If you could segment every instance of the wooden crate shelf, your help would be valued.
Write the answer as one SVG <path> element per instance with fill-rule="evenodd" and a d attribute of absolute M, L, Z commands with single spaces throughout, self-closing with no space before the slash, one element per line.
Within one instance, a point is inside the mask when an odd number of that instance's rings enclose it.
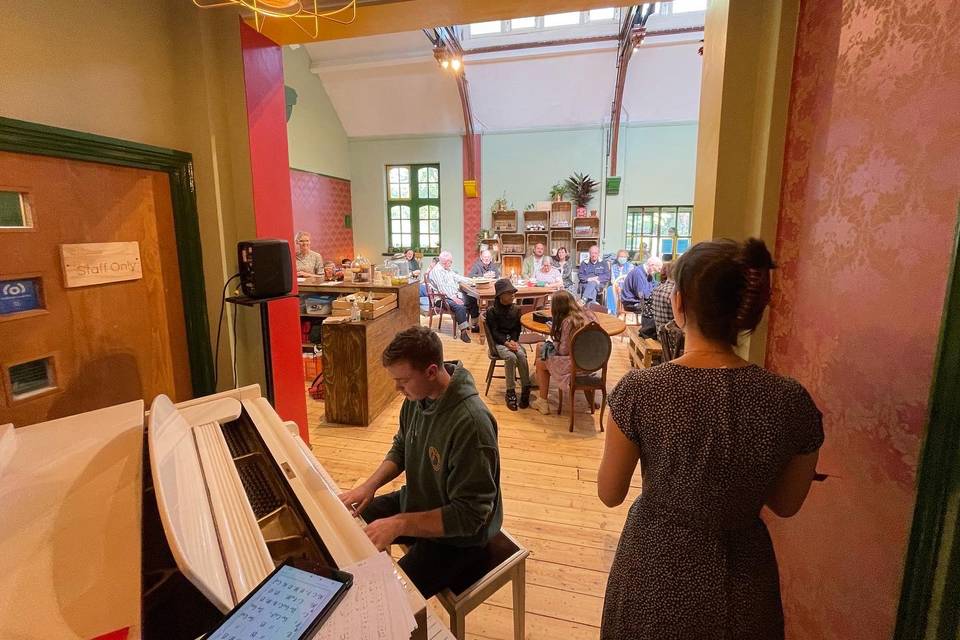
<path fill-rule="evenodd" d="M 538 243 L 542 243 L 545 247 L 549 247 L 549 239 L 548 232 L 530 232 L 526 233 L 526 248 L 528 253 L 533 251 L 534 246 Z"/>
<path fill-rule="evenodd" d="M 518 230 L 518 212 L 514 210 L 502 210 L 492 212 L 492 227 L 494 232 L 502 234 L 505 233 L 516 233 Z"/>
<path fill-rule="evenodd" d="M 552 229 L 549 234 L 550 242 L 549 249 L 551 255 L 556 255 L 557 250 L 561 247 L 566 247 L 568 254 L 571 250 L 572 240 L 572 232 L 567 229 L 556 230 Z"/>
<path fill-rule="evenodd" d="M 559 229 L 568 229 L 572 227 L 573 221 L 573 204 L 570 202 L 561 201 L 551 203 L 550 222 L 550 230 Z"/>
<path fill-rule="evenodd" d="M 523 255 L 526 251 L 526 239 L 524 233 L 503 233 L 500 238 L 501 244 L 501 251 L 502 255 Z"/>
<path fill-rule="evenodd" d="M 575 238 L 599 238 L 600 232 L 600 217 L 582 217 L 573 219 L 573 233 Z"/>
<path fill-rule="evenodd" d="M 505 255 L 502 256 L 501 273 L 503 277 L 510 277 L 513 275 L 522 273 L 522 264 L 524 257 L 523 255 Z"/>
<path fill-rule="evenodd" d="M 550 211 L 529 210 L 524 212 L 524 232 L 537 232 L 544 233 L 549 229 L 550 217 Z"/>
<path fill-rule="evenodd" d="M 598 240 L 593 238 L 588 239 L 578 239 L 575 241 L 574 256 L 577 264 L 583 262 L 584 258 L 582 254 L 587 254 L 591 246 L 598 244 Z"/>

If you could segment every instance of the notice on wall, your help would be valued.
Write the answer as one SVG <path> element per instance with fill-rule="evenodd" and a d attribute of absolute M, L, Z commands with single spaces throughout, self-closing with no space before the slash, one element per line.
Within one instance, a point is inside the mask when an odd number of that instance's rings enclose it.
<path fill-rule="evenodd" d="M 67 288 L 104 284 L 141 279 L 143 275 L 138 242 L 110 242 L 106 243 L 65 244 L 60 247 L 65 286 Z"/>

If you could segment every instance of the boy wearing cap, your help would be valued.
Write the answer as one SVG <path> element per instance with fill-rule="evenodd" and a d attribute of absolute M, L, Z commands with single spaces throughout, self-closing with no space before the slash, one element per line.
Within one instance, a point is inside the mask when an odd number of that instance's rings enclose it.
<path fill-rule="evenodd" d="M 518 401 L 516 393 L 516 373 L 518 369 L 521 385 L 521 393 L 519 401 L 519 408 L 528 408 L 530 399 L 530 375 L 525 351 L 518 341 L 521 329 L 520 310 L 514 303 L 516 289 L 509 279 L 503 278 L 496 282 L 494 304 L 488 308 L 485 315 L 486 323 L 497 352 L 504 362 L 506 388 L 505 401 L 508 408 L 513 411 L 518 410 Z"/>

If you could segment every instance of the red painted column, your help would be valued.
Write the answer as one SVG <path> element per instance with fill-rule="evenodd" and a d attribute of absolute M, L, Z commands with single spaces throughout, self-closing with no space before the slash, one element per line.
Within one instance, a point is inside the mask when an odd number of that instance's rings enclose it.
<path fill-rule="evenodd" d="M 464 274 L 471 267 L 478 257 L 478 246 L 476 237 L 482 226 L 482 216 L 480 192 L 481 180 L 481 136 L 477 134 L 463 136 L 462 144 L 464 180 L 475 179 L 477 184 L 477 197 L 468 197 L 464 193 L 463 204 L 463 234 L 464 256 Z M 471 162 L 471 150 L 473 174 L 470 174 Z"/>
<path fill-rule="evenodd" d="M 256 237 L 286 239 L 291 247 L 291 262 L 295 252 L 286 125 L 282 52 L 277 44 L 241 22 L 241 42 L 245 87 Z M 291 298 L 269 303 L 270 339 L 276 410 L 282 419 L 295 421 L 304 440 L 309 442 L 301 350 L 298 300 Z"/>

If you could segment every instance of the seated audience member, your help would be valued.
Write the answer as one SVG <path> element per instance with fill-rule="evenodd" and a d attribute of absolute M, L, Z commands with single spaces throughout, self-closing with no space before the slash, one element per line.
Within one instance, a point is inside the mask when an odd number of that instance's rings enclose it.
<path fill-rule="evenodd" d="M 581 290 L 581 297 L 584 302 L 597 302 L 600 293 L 610 281 L 610 271 L 606 262 L 600 260 L 600 252 L 597 244 L 590 247 L 588 260 L 580 264 L 578 274 Z"/>
<path fill-rule="evenodd" d="M 642 268 L 634 269 L 625 279 L 621 288 L 621 301 L 624 311 L 641 314 L 641 326 L 640 333 L 643 337 L 656 338 L 656 326 L 654 321 L 651 295 L 656 285 L 654 275 L 659 272 L 662 263 L 658 257 L 650 257 Z"/>
<path fill-rule="evenodd" d="M 635 265 L 629 261 L 629 253 L 625 250 L 620 250 L 611 265 L 610 271 L 611 273 L 611 282 L 618 282 L 625 278 L 635 267 Z"/>
<path fill-rule="evenodd" d="M 407 261 L 410 277 L 420 277 L 421 267 L 420 262 L 415 257 L 416 255 L 413 249 L 409 249 L 404 252 L 404 257 Z"/>
<path fill-rule="evenodd" d="M 476 327 L 479 316 L 479 305 L 475 298 L 463 294 L 458 286 L 462 282 L 473 284 L 469 279 L 452 270 L 453 258 L 449 251 L 442 251 L 438 257 L 438 263 L 429 271 L 429 282 L 443 296 L 455 317 L 462 341 L 471 342 L 469 331 L 471 327 Z"/>
<path fill-rule="evenodd" d="M 548 256 L 543 256 L 540 267 L 532 278 L 538 283 L 542 282 L 549 286 L 553 286 L 560 287 L 564 281 L 560 270 L 554 266 L 552 257 Z"/>
<path fill-rule="evenodd" d="M 556 252 L 553 258 L 554 266 L 561 272 L 564 289 L 573 295 L 577 295 L 576 269 L 574 265 L 574 261 L 570 258 L 569 253 L 566 247 L 559 247 Z"/>
<path fill-rule="evenodd" d="M 338 496 L 344 504 L 367 523 L 365 532 L 378 550 L 386 550 L 394 541 L 411 545 L 399 565 L 426 599 L 459 581 L 477 579 L 483 574 L 488 553 L 487 544 L 501 529 L 503 515 L 497 423 L 477 391 L 473 378 L 460 362 L 444 362 L 441 339 L 426 327 L 416 326 L 398 333 L 383 353 L 381 362 L 405 397 L 400 413 L 398 430 L 386 458 L 368 480 Z M 378 490 L 405 472 L 405 485 L 398 491 L 376 496 Z"/>
<path fill-rule="evenodd" d="M 513 411 L 518 410 L 518 401 L 516 393 L 516 374 L 518 370 L 521 383 L 521 394 L 519 400 L 519 408 L 529 407 L 530 389 L 530 380 L 529 367 L 524 348 L 518 341 L 521 331 L 520 310 L 514 303 L 517 290 L 509 280 L 505 278 L 497 281 L 495 285 L 495 302 L 486 310 L 485 320 L 497 352 L 504 361 L 504 370 L 506 390 L 505 401 L 508 408 Z"/>
<path fill-rule="evenodd" d="M 305 231 L 299 231 L 294 238 L 297 246 L 296 261 L 298 277 L 312 277 L 323 274 L 324 261 L 322 255 L 317 252 L 311 250 L 311 237 L 309 233 Z"/>
<path fill-rule="evenodd" d="M 490 278 L 500 278 L 500 265 L 494 262 L 491 251 L 485 249 L 481 251 L 480 255 L 472 266 L 467 276 L 473 278 L 479 277 Z"/>
<path fill-rule="evenodd" d="M 672 263 L 668 262 L 662 265 L 660 273 L 660 281 L 654 289 L 651 295 L 653 317 L 658 332 L 670 321 L 674 319 L 671 303 L 671 298 L 675 285 L 671 277 Z"/>
<path fill-rule="evenodd" d="M 632 259 L 632 262 L 637 265 L 645 263 L 651 256 L 647 243 L 643 242 L 640 249 L 636 251 Z"/>
<path fill-rule="evenodd" d="M 609 508 L 622 505 L 639 462 L 644 488 L 629 510 L 607 583 L 600 634 L 600 640 L 719 639 L 784 640 L 784 621 L 776 557 L 765 522 L 770 520 L 764 506 L 780 517 L 791 517 L 802 507 L 811 485 L 824 435 L 821 413 L 806 390 L 794 380 L 771 373 L 736 356 L 738 337 L 755 329 L 769 301 L 772 258 L 761 240 L 751 239 L 742 244 L 731 241 L 700 242 L 684 253 L 674 266 L 673 308 L 677 323 L 685 329 L 688 351 L 674 362 L 628 372 L 610 394 L 608 427 L 597 479 L 598 496 Z"/>
<path fill-rule="evenodd" d="M 533 249 L 532 255 L 527 256 L 522 263 L 522 270 L 521 274 L 524 279 L 528 279 L 532 277 L 535 272 L 539 269 L 542 259 L 545 253 L 545 246 L 541 243 L 536 243 Z"/>
<path fill-rule="evenodd" d="M 548 399 L 551 377 L 560 388 L 569 388 L 572 363 L 570 352 L 570 342 L 573 334 L 590 320 L 589 314 L 581 309 L 574 296 L 565 291 L 559 291 L 552 296 L 551 307 L 552 320 L 550 341 L 541 344 L 536 364 L 536 372 L 538 384 L 538 398 L 532 406 L 546 416 L 550 413 Z"/>

